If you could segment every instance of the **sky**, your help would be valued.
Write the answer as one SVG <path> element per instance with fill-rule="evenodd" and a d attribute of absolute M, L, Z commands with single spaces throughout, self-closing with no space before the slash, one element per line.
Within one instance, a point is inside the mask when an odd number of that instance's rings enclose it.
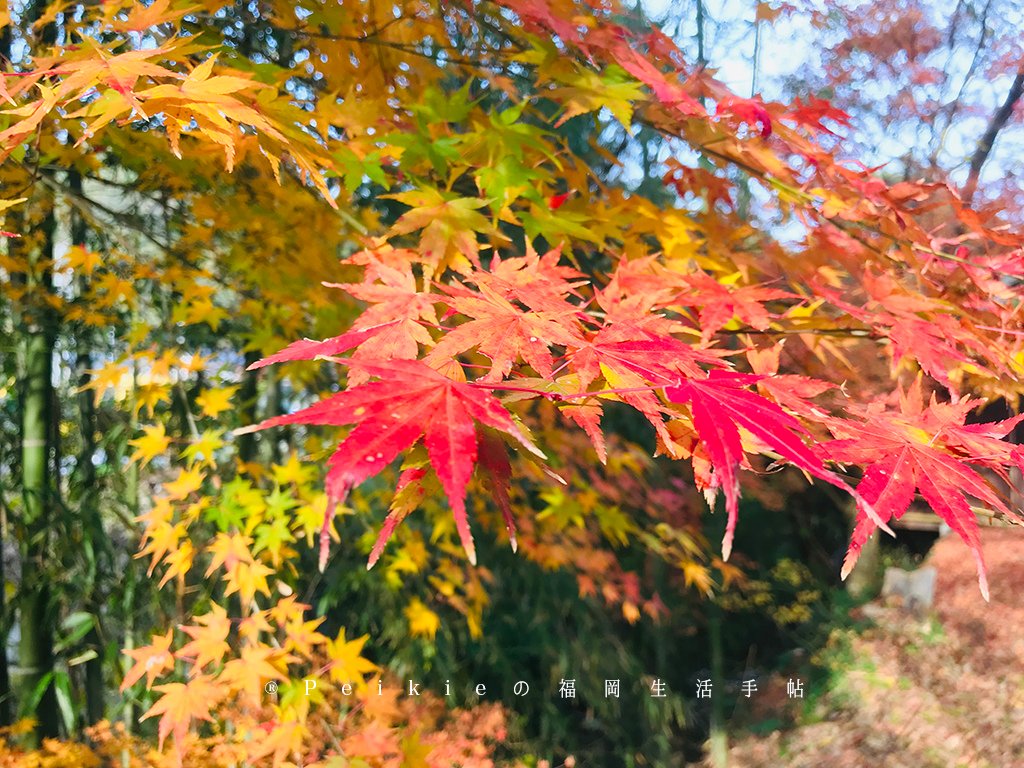
<path fill-rule="evenodd" d="M 802 73 L 821 72 L 823 57 L 829 56 L 828 39 L 811 26 L 808 14 L 784 14 L 771 23 L 761 23 L 757 69 L 757 92 L 767 100 L 791 101 L 794 81 L 802 80 Z M 705 30 L 707 55 L 718 79 L 742 96 L 751 96 L 754 77 L 754 20 L 759 0 L 703 0 L 707 21 Z M 964 89 L 965 101 L 977 105 L 977 111 L 963 110 L 943 137 L 943 151 L 940 164 L 951 171 L 951 177 L 957 184 L 965 181 L 969 162 L 990 118 L 1005 98 L 1013 73 L 990 75 L 980 66 Z M 920 147 L 932 128 L 927 114 L 918 126 L 905 121 L 897 125 L 882 118 L 871 121 L 856 113 L 849 131 L 851 155 L 875 167 L 895 168 L 911 147 Z M 696 58 L 696 0 L 638 0 L 647 16 L 675 39 L 691 60 Z M 982 175 L 982 182 L 995 182 L 1005 175 L 1024 171 L 1018 159 L 1024 147 L 1024 104 L 1016 119 L 1001 134 Z M 964 84 L 965 77 L 971 66 L 971 46 L 966 45 L 952 57 L 937 62 L 951 76 L 943 88 L 921 89 L 940 103 L 949 103 Z M 1024 4 L 1019 0 L 995 0 L 987 3 L 992 12 L 988 20 L 988 42 L 1014 29 L 1024 29 Z M 933 0 L 925 5 L 943 25 L 958 5 L 954 0 Z M 802 3 L 851 9 L 862 5 L 866 0 L 802 0 Z M 980 35 L 981 24 L 960 23 L 969 44 L 975 31 Z M 885 88 L 885 82 L 866 83 L 864 88 Z M 986 5 L 967 2 L 964 7 L 975 10 Z M 769 7 L 781 6 L 780 0 L 770 0 Z"/>

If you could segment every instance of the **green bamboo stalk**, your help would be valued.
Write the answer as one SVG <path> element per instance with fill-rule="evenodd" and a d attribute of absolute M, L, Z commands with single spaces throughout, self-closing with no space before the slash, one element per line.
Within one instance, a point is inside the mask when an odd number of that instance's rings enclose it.
<path fill-rule="evenodd" d="M 51 410 L 54 396 L 52 382 L 55 329 L 46 298 L 52 291 L 52 273 L 49 267 L 39 264 L 41 253 L 30 254 L 26 280 L 31 309 L 21 328 L 23 371 L 21 390 L 23 529 L 22 578 L 19 593 L 19 700 L 24 714 L 34 714 L 36 720 L 35 739 L 57 736 L 60 722 L 55 689 L 53 685 L 56 608 L 49 585 L 49 528 L 54 518 L 50 456 L 51 449 L 50 432 Z M 43 253 L 49 256 L 54 242 L 55 221 L 52 205 L 43 224 L 46 247 Z M 38 702 L 33 709 L 31 702 L 37 697 Z"/>
<path fill-rule="evenodd" d="M 84 667 L 85 678 L 86 720 L 90 725 L 97 722 L 105 716 L 105 685 L 103 649 L 100 633 L 102 598 L 98 593 L 102 559 L 99 555 L 105 548 L 106 542 L 99 539 L 105 536 L 99 506 L 99 490 L 95 467 L 92 460 L 96 449 L 96 415 L 93 394 L 88 387 L 92 377 L 88 372 L 94 367 L 90 334 L 81 333 L 77 334 L 76 365 L 78 372 L 78 404 L 81 440 L 81 448 L 78 458 L 78 472 L 81 489 L 79 510 L 83 528 L 92 539 L 91 545 L 96 566 L 86 603 L 87 610 L 94 615 L 94 624 L 83 639 L 84 649 L 94 651 L 95 657 L 86 661 Z M 79 209 L 70 206 L 70 237 L 72 246 L 86 247 L 87 224 Z M 83 193 L 83 180 L 79 171 L 69 170 L 67 181 L 72 194 L 81 197 Z M 88 277 L 80 276 L 79 288 L 83 296 L 88 290 Z"/>

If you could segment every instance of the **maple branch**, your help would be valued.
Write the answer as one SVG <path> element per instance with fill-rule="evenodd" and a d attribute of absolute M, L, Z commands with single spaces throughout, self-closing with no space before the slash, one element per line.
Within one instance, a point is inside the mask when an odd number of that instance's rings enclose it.
<path fill-rule="evenodd" d="M 877 227 L 862 221 L 847 221 L 836 216 L 830 217 L 808 201 L 807 208 L 822 220 L 838 228 L 861 245 L 889 261 L 898 262 L 895 258 L 874 244 L 856 234 L 853 228 L 858 228 L 887 239 L 894 244 L 904 244 L 913 249 L 937 258 L 969 266 L 988 269 L 992 275 L 1020 279 L 1020 274 L 998 269 L 994 267 L 980 265 L 968 259 L 933 249 L 918 243 L 903 240 L 895 235 L 883 231 Z M 697 145 L 699 150 L 720 158 L 732 164 L 751 175 L 771 183 L 771 179 L 768 175 L 726 155 L 708 149 L 703 145 Z"/>
<path fill-rule="evenodd" d="M 1005 523 L 1008 525 L 1024 527 L 1024 519 L 1018 516 L 1010 515 L 1000 511 L 976 506 L 970 506 L 971 512 L 978 516 L 986 517 L 992 520 L 997 520 Z"/>
<path fill-rule="evenodd" d="M 164 205 L 163 201 L 146 195 L 140 190 L 137 180 L 127 181 L 119 181 L 92 174 L 85 173 L 81 173 L 82 178 L 91 181 L 116 188 L 129 191 L 137 195 L 142 198 L 155 204 Z M 64 166 L 52 164 L 50 165 L 41 166 L 42 170 L 54 172 L 63 172 L 67 170 Z"/>
<path fill-rule="evenodd" d="M 174 389 L 179 395 L 188 426 L 193 440 L 198 442 L 201 438 L 188 398 L 188 396 L 180 381 L 173 385 Z"/>
<path fill-rule="evenodd" d="M 829 328 L 795 329 L 777 328 L 759 329 L 753 328 L 721 329 L 715 332 L 719 334 L 734 335 L 748 334 L 755 335 L 814 335 L 844 337 L 855 337 L 882 340 L 888 337 L 875 331 L 866 329 L 842 327 L 829 329 Z"/>
<path fill-rule="evenodd" d="M 877 227 L 861 221 L 852 222 L 828 216 L 813 204 L 811 196 L 798 190 L 787 187 L 787 191 L 805 200 L 805 207 L 822 220 L 836 227 L 865 247 L 888 261 L 899 262 L 895 258 L 878 247 L 859 236 L 853 230 L 854 226 L 885 238 L 895 244 L 904 244 L 914 249 L 942 259 L 979 268 L 983 266 L 958 256 L 929 248 L 923 245 L 905 240 L 883 231 Z M 780 183 L 765 172 L 755 168 L 734 157 L 710 148 L 710 142 L 701 143 L 679 136 L 693 148 L 702 154 L 709 155 L 738 168 L 753 177 L 761 180 L 770 186 Z M 1021 275 L 991 267 L 983 267 L 996 276 L 1020 279 Z M 655 124 L 638 116 L 635 121 L 660 133 L 666 133 Z M 1024 69 L 1018 77 L 1022 82 L 1022 92 L 1024 92 Z"/>
<path fill-rule="evenodd" d="M 993 115 L 971 159 L 968 177 L 963 189 L 962 196 L 965 203 L 970 204 L 976 191 L 982 168 L 990 155 L 995 141 L 999 133 L 1011 117 L 1016 104 L 1024 93 L 1024 66 L 1017 73 L 1015 78 L 1003 103 Z"/>
<path fill-rule="evenodd" d="M 918 243 L 901 241 L 897 236 L 885 232 L 863 222 L 848 222 L 838 218 L 830 218 L 817 209 L 812 209 L 819 217 L 837 227 L 860 244 L 889 261 L 898 262 L 895 258 L 853 232 L 853 227 L 858 227 L 878 236 L 886 238 L 894 244 L 903 243 L 913 249 L 934 257 L 979 269 L 986 269 L 994 276 L 1006 277 L 1018 280 L 1022 278 L 1020 274 L 977 263 L 965 258 L 933 249 Z"/>
<path fill-rule="evenodd" d="M 589 391 L 580 393 L 564 393 L 552 392 L 534 388 L 507 384 L 500 382 L 492 383 L 478 380 L 466 382 L 468 386 L 491 390 L 498 389 L 505 391 L 519 392 L 547 397 L 556 402 L 574 399 L 582 399 L 595 396 L 624 394 L 655 391 L 671 385 L 671 383 L 638 387 Z"/>
<path fill-rule="evenodd" d="M 87 208 L 92 208 L 101 212 L 134 231 L 163 252 L 169 254 L 174 254 L 172 247 L 164 243 L 158 238 L 136 222 L 126 213 L 117 211 L 65 185 L 60 184 L 44 174 L 40 180 L 54 192 L 62 193 L 74 207 L 88 214 Z"/>
<path fill-rule="evenodd" d="M 487 62 L 449 56 L 448 52 L 461 50 L 453 46 L 435 46 L 434 52 L 423 50 L 416 44 L 404 43 L 380 39 L 372 35 L 364 36 L 343 35 L 318 32 L 301 28 L 283 29 L 277 28 L 281 31 L 302 35 L 316 39 L 329 40 L 335 42 L 348 42 L 363 43 L 379 47 L 390 48 L 401 52 L 415 55 L 436 62 L 439 54 L 445 57 L 444 63 L 448 63 L 479 68 L 490 67 L 495 65 Z"/>
<path fill-rule="evenodd" d="M 167 256 L 177 260 L 189 268 L 199 270 L 199 266 L 171 244 L 165 243 L 127 213 L 117 211 L 100 202 L 58 182 L 48 175 L 42 175 L 40 179 L 51 191 L 64 194 L 70 204 L 81 212 L 89 215 L 89 208 L 93 208 L 138 234 Z M 243 287 L 235 281 L 219 277 L 209 276 L 213 281 L 247 299 L 258 300 L 257 295 L 251 290 Z M 368 234 L 369 230 L 357 220 L 342 209 L 335 209 L 342 219 L 348 223 L 361 234 Z M 127 252 L 135 250 L 121 238 L 116 237 Z M 100 177 L 89 176 L 90 179 L 103 183 L 111 183 Z"/>

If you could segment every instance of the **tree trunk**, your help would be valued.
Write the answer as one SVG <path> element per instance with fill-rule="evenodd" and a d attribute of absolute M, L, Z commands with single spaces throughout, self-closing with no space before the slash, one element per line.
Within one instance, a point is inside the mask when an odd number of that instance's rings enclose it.
<path fill-rule="evenodd" d="M 856 563 L 846 580 L 846 589 L 853 598 L 859 601 L 871 599 L 877 594 L 880 588 L 882 579 L 882 562 L 880 546 L 881 531 L 876 530 L 863 545 Z M 856 506 L 850 503 L 847 516 L 850 521 L 852 531 L 855 524 L 856 514 Z"/>
<path fill-rule="evenodd" d="M 259 371 L 248 371 L 244 374 L 240 394 L 240 416 L 242 425 L 246 426 L 256 423 L 257 419 L 258 383 Z M 253 432 L 241 436 L 238 441 L 238 450 L 239 458 L 243 463 L 254 462 L 257 458 L 257 449 L 256 436 Z M 256 350 L 250 350 L 245 353 L 244 361 L 247 368 L 258 360 L 260 356 Z"/>

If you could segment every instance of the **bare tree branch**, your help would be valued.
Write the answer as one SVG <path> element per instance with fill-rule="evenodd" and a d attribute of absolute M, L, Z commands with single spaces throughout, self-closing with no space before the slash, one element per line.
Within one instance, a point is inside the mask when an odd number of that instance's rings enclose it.
<path fill-rule="evenodd" d="M 993 115 L 971 159 L 969 174 L 961 195 L 965 203 L 969 205 L 976 191 L 981 171 L 990 154 L 998 134 L 1006 124 L 1011 116 L 1015 105 L 1024 93 L 1024 66 L 1018 72 L 1002 105 Z"/>

